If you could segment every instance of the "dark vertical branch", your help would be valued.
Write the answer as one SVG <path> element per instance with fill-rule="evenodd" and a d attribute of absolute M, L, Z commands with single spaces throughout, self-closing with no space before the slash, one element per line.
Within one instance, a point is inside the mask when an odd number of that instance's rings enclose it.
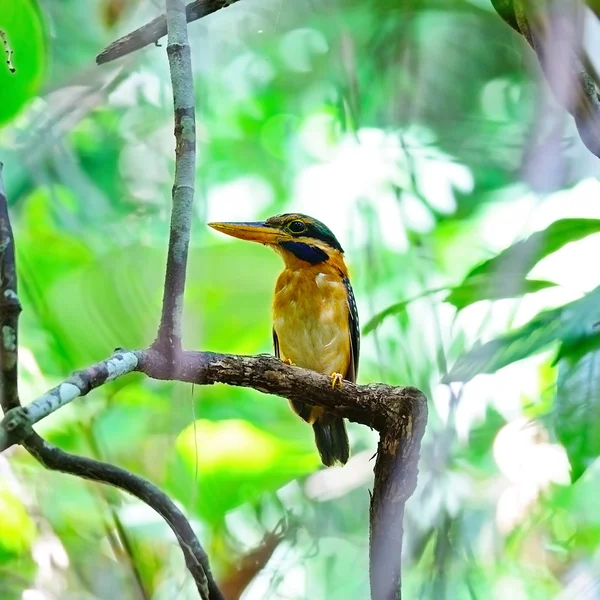
<path fill-rule="evenodd" d="M 14 239 L 8 212 L 8 207 L 2 174 L 3 166 L 0 162 L 0 404 L 4 413 L 20 405 L 17 386 L 18 374 L 18 321 L 21 310 L 21 306 L 17 294 L 17 284 Z"/>
<path fill-rule="evenodd" d="M 396 414 L 387 416 L 385 427 L 381 429 L 375 471 L 375 479 L 370 511 L 370 579 L 372 600 L 401 600 L 401 561 L 403 537 L 403 521 L 406 502 L 414 491 L 417 483 L 418 463 L 420 447 L 427 419 L 427 401 L 422 393 L 414 393 L 405 397 L 398 405 Z"/>
<path fill-rule="evenodd" d="M 175 175 L 172 196 L 172 206 L 169 242 L 161 320 L 155 347 L 168 356 L 172 365 L 181 349 L 181 336 L 183 303 L 194 194 L 195 176 L 196 143 L 195 122 L 195 101 L 190 49 L 188 39 L 185 6 L 183 0 L 166 0 L 166 18 L 168 34 L 168 43 L 167 50 L 173 90 L 174 110 L 174 132 L 176 140 L 176 156 Z"/>

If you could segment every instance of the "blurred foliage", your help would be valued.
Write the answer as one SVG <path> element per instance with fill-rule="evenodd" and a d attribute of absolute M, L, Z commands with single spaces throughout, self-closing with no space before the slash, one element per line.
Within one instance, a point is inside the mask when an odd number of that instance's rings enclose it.
<path fill-rule="evenodd" d="M 7 123 L 18 114 L 24 104 L 38 93 L 42 80 L 46 62 L 46 46 L 44 26 L 37 3 L 33 0 L 15 0 L 11 2 L 3 3 L 0 7 L 0 29 L 2 33 L 1 46 L 3 61 L 0 70 L 0 89 L 2 89 L 2 101 L 0 105 L 0 125 Z"/>
<path fill-rule="evenodd" d="M 594 498 L 599 489 L 600 364 L 598 343 L 600 218 L 597 160 L 584 149 L 570 119 L 552 100 L 523 41 L 497 16 L 489 0 L 348 0 L 327 3 L 244 0 L 190 26 L 198 109 L 198 189 L 185 306 L 185 347 L 246 354 L 271 352 L 271 299 L 280 259 L 262 247 L 214 236 L 205 221 L 254 219 L 293 209 L 312 214 L 332 227 L 346 251 L 363 328 L 360 381 L 420 386 L 430 399 L 430 420 L 422 450 L 417 491 L 406 507 L 404 585 L 406 598 L 597 598 L 599 522 Z M 141 347 L 152 342 L 159 316 L 173 168 L 172 103 L 165 49 L 151 46 L 120 63 L 96 68 L 93 57 L 109 42 L 157 14 L 161 5 L 133 0 L 15 0 L 0 7 L 0 24 L 14 53 L 15 75 L 0 67 L 0 152 L 16 237 L 21 301 L 21 397 L 27 403 L 77 369 L 108 356 L 115 347 Z M 368 508 L 376 434 L 350 423 L 353 458 L 344 469 L 321 470 L 311 433 L 280 398 L 226 386 L 194 387 L 131 376 L 105 386 L 40 423 L 37 430 L 63 449 L 113 462 L 153 480 L 178 502 L 196 527 L 221 582 L 251 581 L 242 599 L 367 598 Z M 42 590 L 45 598 L 196 598 L 170 530 L 151 510 L 119 492 L 43 470 L 18 448 L 0 458 L 0 598 L 20 598 L 26 589 Z M 543 160 L 551 131 L 564 132 L 549 164 Z M 252 573 L 237 571 L 247 556 L 259 556 Z M 277 530 L 275 547 L 260 554 L 260 544 Z"/>

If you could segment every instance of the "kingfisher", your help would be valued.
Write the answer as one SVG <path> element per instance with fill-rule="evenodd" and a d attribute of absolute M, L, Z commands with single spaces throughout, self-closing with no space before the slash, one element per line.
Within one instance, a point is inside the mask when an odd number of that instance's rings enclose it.
<path fill-rule="evenodd" d="M 263 222 L 217 222 L 207 224 L 214 229 L 239 239 L 257 242 L 274 249 L 283 258 L 284 268 L 276 281 L 273 305 L 273 342 L 275 355 L 286 363 L 313 370 L 331 377 L 333 387 L 343 385 L 343 380 L 355 382 L 358 371 L 360 344 L 358 313 L 341 245 L 328 227 L 316 219 L 301 213 L 287 213 L 271 217 Z M 344 418 L 329 413 L 323 408 L 312 404 L 308 398 L 304 401 L 290 401 L 291 409 L 312 427 L 316 445 L 324 466 L 331 466 L 338 462 L 345 465 L 349 457 L 350 449 Z"/>

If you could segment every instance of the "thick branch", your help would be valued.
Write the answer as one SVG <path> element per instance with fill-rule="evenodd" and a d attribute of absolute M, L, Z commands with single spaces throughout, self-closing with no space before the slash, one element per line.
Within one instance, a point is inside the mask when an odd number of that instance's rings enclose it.
<path fill-rule="evenodd" d="M 356 385 L 344 380 L 342 388 L 332 389 L 330 377 L 310 370 L 288 365 L 271 355 L 246 356 L 188 351 L 182 353 L 174 372 L 170 371 L 170 365 L 157 351 L 137 352 L 139 363 L 138 370 L 155 379 L 171 379 L 203 385 L 219 383 L 252 388 L 267 393 L 275 394 L 291 400 L 305 401 L 309 396 L 312 404 L 326 407 L 328 411 L 382 432 L 390 418 L 394 417 L 407 398 L 423 396 L 416 388 L 391 386 L 382 384 Z"/>
<path fill-rule="evenodd" d="M 172 196 L 172 206 L 168 252 L 161 320 L 155 346 L 174 363 L 175 357 L 181 349 L 181 334 L 184 290 L 185 284 L 195 182 L 196 137 L 195 130 L 195 101 L 190 48 L 188 42 L 185 8 L 183 0 L 166 0 L 167 14 L 168 44 L 167 48 L 173 92 L 174 106 L 174 132 L 176 140 L 176 156 L 175 175 Z"/>
<path fill-rule="evenodd" d="M 370 574 L 372 600 L 401 600 L 401 554 L 403 539 L 403 522 L 406 502 L 416 489 L 420 447 L 427 420 L 427 402 L 423 394 L 416 392 L 406 395 L 394 418 L 388 420 L 385 427 L 380 433 L 373 491 L 370 509 Z"/>
<path fill-rule="evenodd" d="M 400 561 L 402 542 L 404 508 L 416 485 L 419 450 L 427 417 L 427 400 L 420 391 L 411 387 L 395 387 L 382 384 L 359 385 L 344 381 L 342 388 L 332 389 L 330 377 L 309 370 L 287 365 L 271 355 L 241 356 L 194 351 L 181 352 L 175 365 L 158 350 L 152 348 L 144 351 L 120 351 L 115 355 L 122 364 L 130 365 L 137 364 L 136 369 L 155 379 L 175 380 L 204 385 L 219 383 L 253 388 L 266 393 L 276 394 L 290 400 L 303 400 L 310 396 L 311 402 L 345 418 L 377 429 L 381 433 L 375 472 L 375 482 L 371 505 L 371 579 L 373 600 L 395 600 L 400 594 Z M 11 442 L 16 443 L 28 434 L 30 423 L 26 421 L 28 414 L 39 414 L 43 412 L 37 404 L 48 405 L 46 394 L 18 414 L 26 420 L 12 419 L 13 410 L 1 424 L 16 423 L 11 430 Z M 98 374 L 108 360 L 76 373 L 68 382 L 77 380 L 81 389 L 88 390 L 102 382 Z M 61 403 L 53 403 L 55 409 L 60 408 Z M 128 371 L 121 368 L 121 375 Z"/>
<path fill-rule="evenodd" d="M 167 34 L 167 25 L 166 16 L 163 14 L 152 21 L 112 43 L 96 57 L 97 64 L 103 64 L 124 56 L 151 44 L 157 44 L 159 40 Z M 209 15 L 235 3 L 239 0 L 195 0 L 186 6 L 186 22 L 191 22 Z"/>
<path fill-rule="evenodd" d="M 56 398 L 60 390 L 72 390 L 72 399 L 86 394 L 106 381 L 107 364 L 112 362 L 120 365 L 118 372 L 114 368 L 112 379 L 136 369 L 154 379 L 173 380 L 204 385 L 219 383 L 252 388 L 265 393 L 275 394 L 290 400 L 304 400 L 308 395 L 314 404 L 325 407 L 330 411 L 352 421 L 366 425 L 379 431 L 384 431 L 390 422 L 394 420 L 402 406 L 422 401 L 423 395 L 414 387 L 397 387 L 381 384 L 358 385 L 344 381 L 342 388 L 332 389 L 330 377 L 310 370 L 288 365 L 271 355 L 243 356 L 207 352 L 185 351 L 181 353 L 174 369 L 168 358 L 155 349 L 134 351 L 119 350 L 113 357 L 77 372 L 64 382 L 25 407 L 9 411 L 0 425 L 0 440 L 3 431 L 11 433 L 11 443 L 18 443 L 26 436 L 31 425 L 67 403 Z"/>

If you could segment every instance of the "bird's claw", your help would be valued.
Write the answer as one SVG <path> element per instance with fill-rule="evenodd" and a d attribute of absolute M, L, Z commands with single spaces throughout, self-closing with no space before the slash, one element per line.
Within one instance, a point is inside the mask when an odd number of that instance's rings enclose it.
<path fill-rule="evenodd" d="M 291 361 L 292 360 L 285 358 L 287 359 L 282 359 L 282 362 L 287 365 L 294 366 L 296 365 Z"/>
<path fill-rule="evenodd" d="M 335 372 L 333 372 L 330 377 L 331 377 L 332 381 L 332 389 L 335 389 L 337 383 L 338 386 L 339 384 L 339 388 L 343 388 L 343 378 L 342 374 Z"/>

